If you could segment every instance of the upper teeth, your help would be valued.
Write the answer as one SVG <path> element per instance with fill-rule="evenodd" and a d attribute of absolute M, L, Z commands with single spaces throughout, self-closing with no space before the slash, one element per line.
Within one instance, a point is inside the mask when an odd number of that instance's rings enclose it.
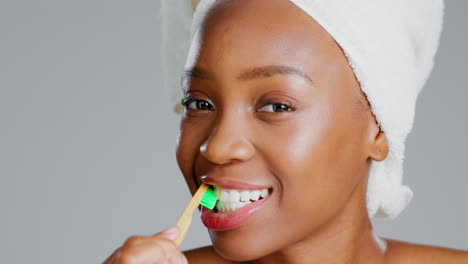
<path fill-rule="evenodd" d="M 218 200 L 216 208 L 221 211 L 232 211 L 242 207 L 250 203 L 258 200 L 261 198 L 267 197 L 269 193 L 268 189 L 254 190 L 225 190 L 218 186 L 214 186 L 216 196 Z"/>

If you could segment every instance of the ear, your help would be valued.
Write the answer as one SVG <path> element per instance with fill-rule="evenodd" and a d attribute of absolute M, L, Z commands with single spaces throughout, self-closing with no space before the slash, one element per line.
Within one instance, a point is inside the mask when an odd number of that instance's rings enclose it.
<path fill-rule="evenodd" d="M 387 157 L 389 150 L 389 148 L 386 136 L 384 132 L 377 128 L 377 132 L 371 133 L 369 152 L 369 157 L 372 159 L 376 161 L 382 161 Z"/>

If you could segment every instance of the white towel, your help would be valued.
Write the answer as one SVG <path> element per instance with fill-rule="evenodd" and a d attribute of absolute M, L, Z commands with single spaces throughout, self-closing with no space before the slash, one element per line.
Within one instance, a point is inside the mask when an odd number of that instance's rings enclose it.
<path fill-rule="evenodd" d="M 383 162 L 373 162 L 370 169 L 367 194 L 367 208 L 370 217 L 394 218 L 406 207 L 413 195 L 411 190 L 402 184 L 403 167 L 405 140 L 413 125 L 417 97 L 431 72 L 442 28 L 444 4 L 441 0 L 289 0 L 317 21 L 336 41 L 344 51 L 363 91 L 367 96 L 374 114 L 380 126 L 385 133 L 389 144 L 389 154 Z M 185 67 L 192 66 L 197 58 L 200 40 L 199 29 L 200 23 L 215 0 L 201 0 L 193 16 L 189 12 L 192 7 L 192 0 L 164 0 L 163 5 L 163 20 L 172 21 L 172 27 L 163 32 L 163 61 L 166 72 L 166 87 L 177 88 L 176 102 L 180 102 L 182 94 L 180 82 L 180 78 Z M 191 26 L 191 36 L 187 33 Z"/>

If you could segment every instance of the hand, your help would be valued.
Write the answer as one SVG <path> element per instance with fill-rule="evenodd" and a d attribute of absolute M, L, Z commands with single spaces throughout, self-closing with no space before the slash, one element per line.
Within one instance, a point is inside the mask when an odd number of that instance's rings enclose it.
<path fill-rule="evenodd" d="M 179 237 L 181 231 L 175 226 L 167 229 L 155 235 L 146 237 L 140 236 L 133 236 L 127 239 L 125 243 L 112 254 L 103 264 L 189 264 L 183 253 L 178 248 L 174 241 Z"/>

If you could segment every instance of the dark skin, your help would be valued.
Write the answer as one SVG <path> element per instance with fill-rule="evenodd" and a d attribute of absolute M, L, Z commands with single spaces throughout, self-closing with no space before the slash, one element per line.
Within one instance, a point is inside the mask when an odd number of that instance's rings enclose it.
<path fill-rule="evenodd" d="M 202 48 L 194 66 L 186 75 L 186 109 L 181 121 L 177 155 L 177 161 L 192 193 L 196 191 L 203 177 L 240 181 L 270 187 L 270 198 L 259 211 L 237 228 L 224 231 L 209 230 L 214 246 L 184 252 L 189 263 L 443 263 L 468 263 L 468 254 L 464 252 L 387 240 L 387 250 L 380 249 L 374 238 L 371 224 L 367 214 L 365 197 L 369 167 L 372 161 L 383 161 L 388 153 L 388 145 L 384 133 L 380 130 L 343 52 L 330 35 L 308 15 L 287 0 L 269 0 L 219 1 L 208 15 L 203 26 Z M 177 230 L 148 237 L 132 237 L 104 263 L 184 263 L 184 258 L 173 242 L 178 235 Z"/>

